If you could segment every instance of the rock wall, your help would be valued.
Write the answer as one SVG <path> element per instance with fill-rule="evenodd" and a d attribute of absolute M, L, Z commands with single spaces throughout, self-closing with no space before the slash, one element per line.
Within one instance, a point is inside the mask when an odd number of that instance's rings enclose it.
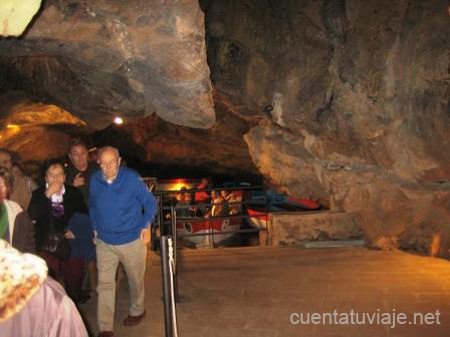
<path fill-rule="evenodd" d="M 448 3 L 444 1 L 365 1 L 361 0 L 287 1 L 202 1 L 207 20 L 208 54 L 214 85 L 222 92 L 238 98 L 264 119 L 244 137 L 254 162 L 262 174 L 283 190 L 293 195 L 318 199 L 334 210 L 358 213 L 368 239 L 376 245 L 388 238 L 403 248 L 429 247 L 434 232 L 444 237 L 441 253 L 448 249 L 450 193 L 448 183 L 450 173 L 449 140 L 450 117 L 449 113 L 450 43 L 447 37 L 450 32 Z"/>
<path fill-rule="evenodd" d="M 197 128 L 210 128 L 215 121 L 209 70 L 206 60 L 203 13 L 196 1 L 144 1 L 140 0 L 118 1 L 101 0 L 97 1 L 68 1 L 48 0 L 24 38 L 20 40 L 0 40 L 0 89 L 22 89 L 45 102 L 50 102 L 70 111 L 96 128 L 102 128 L 111 123 L 116 114 L 128 120 L 147 116 L 155 113 L 171 123 Z"/>
<path fill-rule="evenodd" d="M 271 213 L 268 220 L 268 240 L 272 247 L 294 245 L 298 246 L 313 241 L 332 241 L 336 240 L 343 241 L 353 241 L 361 238 L 362 234 L 357 219 L 352 213 L 344 212 L 308 212 L 304 213 L 298 212 L 284 213 Z"/>
<path fill-rule="evenodd" d="M 32 176 L 37 182 L 41 183 L 43 164 L 46 160 L 64 157 L 67 153 L 71 135 L 80 135 L 80 131 L 86 128 L 82 121 L 63 109 L 54 105 L 49 104 L 45 104 L 31 100 L 26 93 L 17 91 L 11 91 L 0 95 L 0 148 L 5 148 L 14 153 L 24 166 L 23 168 L 27 174 Z"/>

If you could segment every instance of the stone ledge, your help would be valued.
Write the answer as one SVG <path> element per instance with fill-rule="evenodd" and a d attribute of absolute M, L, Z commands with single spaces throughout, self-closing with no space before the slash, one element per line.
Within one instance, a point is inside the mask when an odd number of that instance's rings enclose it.
<path fill-rule="evenodd" d="M 291 212 L 287 213 L 274 213 L 270 214 L 268 226 L 268 239 L 272 247 L 291 245 L 300 245 L 305 242 L 310 241 L 341 240 L 346 240 L 360 238 L 363 236 L 355 214 L 342 212 Z"/>

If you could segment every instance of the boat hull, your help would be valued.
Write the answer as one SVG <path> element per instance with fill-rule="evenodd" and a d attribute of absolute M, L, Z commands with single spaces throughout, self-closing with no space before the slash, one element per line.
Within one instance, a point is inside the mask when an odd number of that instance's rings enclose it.
<path fill-rule="evenodd" d="M 194 244 L 199 247 L 204 246 L 210 246 L 221 243 L 226 240 L 229 239 L 239 231 L 241 226 L 241 217 L 228 217 L 224 218 L 193 219 L 191 219 L 185 221 L 181 220 L 177 221 L 177 236 Z"/>

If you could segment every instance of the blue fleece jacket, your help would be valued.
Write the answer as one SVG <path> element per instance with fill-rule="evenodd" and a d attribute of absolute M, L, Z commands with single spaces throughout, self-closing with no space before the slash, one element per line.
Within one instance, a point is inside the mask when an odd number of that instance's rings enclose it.
<path fill-rule="evenodd" d="M 90 215 L 93 229 L 97 231 L 99 239 L 111 245 L 119 245 L 128 243 L 138 239 L 140 235 L 141 230 L 152 223 L 157 212 L 157 204 L 153 194 L 149 192 L 147 188 L 135 171 L 124 167 L 120 167 L 118 175 L 110 185 L 104 178 L 100 170 L 91 175 L 90 180 Z"/>

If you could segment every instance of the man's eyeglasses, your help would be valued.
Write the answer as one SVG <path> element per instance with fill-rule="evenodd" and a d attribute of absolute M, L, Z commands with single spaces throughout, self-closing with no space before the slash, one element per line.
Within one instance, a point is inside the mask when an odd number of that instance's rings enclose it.
<path fill-rule="evenodd" d="M 103 168 L 107 168 L 114 167 L 118 165 L 118 161 L 114 160 L 115 161 L 105 162 L 100 162 L 100 167 Z"/>

